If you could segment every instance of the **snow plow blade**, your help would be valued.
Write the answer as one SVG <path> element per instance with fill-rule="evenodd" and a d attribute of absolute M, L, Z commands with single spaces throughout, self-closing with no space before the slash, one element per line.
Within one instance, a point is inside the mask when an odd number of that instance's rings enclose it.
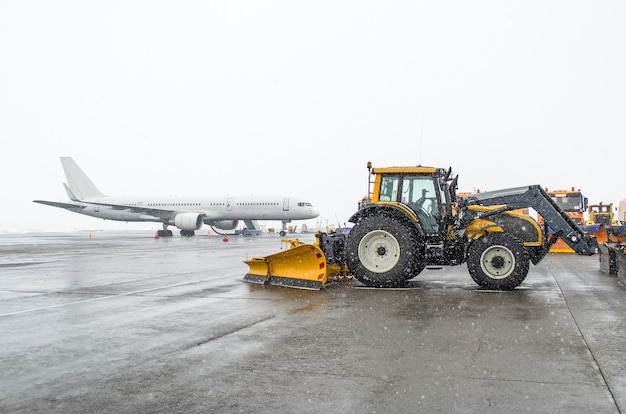
<path fill-rule="evenodd" d="M 318 246 L 310 244 L 301 244 L 297 241 L 291 241 L 292 247 L 287 250 L 267 256 L 254 258 L 243 261 L 249 265 L 250 270 L 244 277 L 245 282 L 256 284 L 265 284 L 311 290 L 320 290 L 328 281 L 326 261 L 325 255 Z"/>
<path fill-rule="evenodd" d="M 607 230 L 605 226 L 601 224 L 593 224 L 586 226 L 582 227 L 586 235 L 590 235 L 595 237 L 598 243 L 598 244 L 602 244 L 608 242 L 608 234 Z"/>

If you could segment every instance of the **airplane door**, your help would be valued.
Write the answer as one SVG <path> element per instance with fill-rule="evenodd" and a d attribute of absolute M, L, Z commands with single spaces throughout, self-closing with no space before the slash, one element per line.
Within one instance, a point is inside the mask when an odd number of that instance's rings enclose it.
<path fill-rule="evenodd" d="M 283 211 L 289 211 L 289 199 L 287 198 L 286 197 L 283 201 Z"/>
<path fill-rule="evenodd" d="M 232 198 L 228 198 L 226 202 L 226 210 L 228 211 L 232 211 L 233 205 L 233 200 Z"/>

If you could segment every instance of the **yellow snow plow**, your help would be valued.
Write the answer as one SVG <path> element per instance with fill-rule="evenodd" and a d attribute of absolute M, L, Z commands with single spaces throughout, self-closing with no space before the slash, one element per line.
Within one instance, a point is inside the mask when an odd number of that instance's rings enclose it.
<path fill-rule="evenodd" d="M 317 233 L 315 244 L 304 244 L 297 239 L 291 240 L 281 240 L 289 245 L 289 249 L 267 256 L 253 258 L 245 261 L 251 270 L 244 276 L 244 281 L 255 284 L 266 284 L 312 290 L 318 290 L 328 283 L 329 279 L 346 276 L 347 268 L 340 263 L 333 263 L 319 247 L 320 240 L 326 240 L 326 235 Z"/>

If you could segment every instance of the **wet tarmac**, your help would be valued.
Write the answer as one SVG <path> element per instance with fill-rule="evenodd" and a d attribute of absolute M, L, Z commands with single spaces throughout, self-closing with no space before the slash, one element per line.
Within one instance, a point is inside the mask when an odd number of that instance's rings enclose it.
<path fill-rule="evenodd" d="M 226 244 L 219 235 L 154 239 L 151 232 L 0 234 L 0 413 L 82 413 L 89 412 L 144 413 L 546 413 L 626 413 L 626 290 L 615 277 L 601 273 L 597 256 L 551 255 L 532 269 L 523 286 L 512 292 L 480 291 L 463 266 L 424 271 L 407 289 L 367 289 L 352 281 L 332 285 L 318 292 L 246 284 L 241 281 L 248 268 L 243 259 L 277 252 L 281 248 L 280 235 L 233 236 Z M 302 241 L 313 242 L 314 235 L 298 235 Z"/>

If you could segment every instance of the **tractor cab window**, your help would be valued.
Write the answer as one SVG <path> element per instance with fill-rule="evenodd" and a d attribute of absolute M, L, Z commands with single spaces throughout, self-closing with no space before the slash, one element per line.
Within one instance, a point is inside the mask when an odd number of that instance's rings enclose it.
<path fill-rule="evenodd" d="M 409 206 L 418 216 L 422 222 L 425 230 L 428 232 L 438 232 L 439 226 L 438 227 L 437 217 L 439 214 L 439 205 L 437 192 L 434 181 L 431 176 L 411 176 L 403 178 L 402 188 L 403 202 Z"/>
<path fill-rule="evenodd" d="M 404 176 L 384 175 L 382 179 L 380 187 L 379 202 L 395 202 L 404 204 L 410 208 L 416 215 L 422 223 L 425 231 L 429 233 L 436 233 L 440 230 L 437 218 L 440 214 L 438 196 L 434 181 L 431 176 L 423 175 L 412 175 Z"/>
<path fill-rule="evenodd" d="M 394 202 L 398 201 L 397 199 L 399 187 L 399 177 L 395 176 L 383 176 L 381 184 L 379 197 L 379 201 L 384 202 Z"/>

